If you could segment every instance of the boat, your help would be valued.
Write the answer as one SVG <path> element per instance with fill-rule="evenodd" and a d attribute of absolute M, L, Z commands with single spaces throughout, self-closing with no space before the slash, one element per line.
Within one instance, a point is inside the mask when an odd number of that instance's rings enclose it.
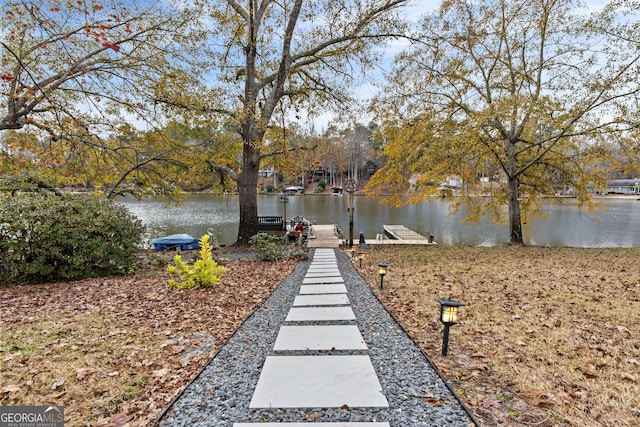
<path fill-rule="evenodd" d="M 305 190 L 305 187 L 297 186 L 290 186 L 285 189 L 287 195 L 292 195 L 290 196 L 299 195 L 303 195 Z"/>
<path fill-rule="evenodd" d="M 298 224 L 302 224 L 301 234 L 304 241 L 315 238 L 314 234 L 313 225 L 315 221 L 313 222 L 303 217 L 300 216 L 296 216 L 288 221 L 286 225 L 285 238 L 288 243 L 292 239 L 294 240 L 297 233 L 296 227 L 297 229 Z"/>
<path fill-rule="evenodd" d="M 168 236 L 152 239 L 151 243 L 153 244 L 156 251 L 162 251 L 176 249 L 185 250 L 200 249 L 199 240 L 190 235 L 186 234 L 174 234 Z"/>

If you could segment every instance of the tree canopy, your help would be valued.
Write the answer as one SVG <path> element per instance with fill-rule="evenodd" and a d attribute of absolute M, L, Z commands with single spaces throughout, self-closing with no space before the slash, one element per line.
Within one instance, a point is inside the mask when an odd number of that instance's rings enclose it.
<path fill-rule="evenodd" d="M 388 142 L 384 150 L 389 161 L 370 183 L 370 194 L 389 190 L 395 194 L 405 188 L 409 176 L 418 177 L 414 201 L 435 193 L 439 185 L 454 177 L 462 178 L 465 186 L 457 202 L 470 204 L 472 217 L 490 213 L 500 220 L 503 206 L 507 205 L 512 244 L 523 244 L 521 208 L 535 205 L 541 195 L 554 195 L 568 184 L 581 203 L 589 202 L 588 184 L 601 182 L 614 140 L 627 128 L 619 113 L 630 107 L 639 90 L 637 49 L 627 45 L 620 49 L 623 39 L 608 32 L 615 26 L 619 35 L 631 28 L 610 14 L 608 29 L 596 24 L 603 15 L 593 15 L 574 0 L 492 0 L 481 2 L 452 0 L 444 2 L 438 11 L 424 17 L 406 49 L 398 57 L 383 97 L 377 101 L 379 116 L 384 123 L 382 131 Z M 488 195 L 492 197 L 478 198 L 470 195 Z"/>
<path fill-rule="evenodd" d="M 173 46 L 187 18 L 184 14 L 164 9 L 158 2 L 84 2 L 51 0 L 9 1 L 0 5 L 3 23 L 0 98 L 0 130 L 21 129 L 30 126 L 44 130 L 52 140 L 99 133 L 100 125 L 120 125 L 125 117 L 129 120 L 142 120 L 149 117 L 153 107 L 155 83 L 164 75 L 178 72 L 169 59 L 176 60 L 178 52 Z"/>
<path fill-rule="evenodd" d="M 184 36 L 189 17 L 186 11 L 171 8 L 166 4 L 152 1 L 134 2 L 121 1 L 99 2 L 84 2 L 53 0 L 10 1 L 0 6 L 3 28 L 0 44 L 0 135 L 2 139 L 0 164 L 6 173 L 1 184 L 16 185 L 22 183 L 41 186 L 86 182 L 97 184 L 114 181 L 116 191 L 121 177 L 144 172 L 148 175 L 156 164 L 175 164 L 168 155 L 183 147 L 154 143 L 143 145 L 132 143 L 133 126 L 143 124 L 152 129 L 164 118 L 156 114 L 157 93 L 163 81 L 170 77 L 177 82 L 186 75 L 187 63 L 176 43 Z"/>
<path fill-rule="evenodd" d="M 207 94 L 204 99 L 199 89 L 187 94 L 177 102 L 168 96 L 165 101 L 168 106 L 183 107 L 215 116 L 240 135 L 243 142 L 242 162 L 236 171 L 219 164 L 218 167 L 236 179 L 240 198 L 240 224 L 237 243 L 246 244 L 257 231 L 257 187 L 258 173 L 269 128 L 280 125 L 282 120 L 295 116 L 302 107 L 311 110 L 345 105 L 352 99 L 349 95 L 350 86 L 372 62 L 376 56 L 375 46 L 381 45 L 387 37 L 397 34 L 400 24 L 396 12 L 407 0 L 368 0 L 364 1 L 342 0 L 305 1 L 301 0 L 273 1 L 269 0 L 216 0 L 206 4 L 210 14 L 200 22 L 204 30 L 208 30 L 206 56 L 202 56 L 206 79 Z M 202 3 L 195 6 L 202 10 Z"/>

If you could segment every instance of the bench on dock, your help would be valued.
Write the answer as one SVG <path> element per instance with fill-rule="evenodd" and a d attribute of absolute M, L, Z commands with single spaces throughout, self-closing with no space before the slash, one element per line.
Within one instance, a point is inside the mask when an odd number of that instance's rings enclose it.
<path fill-rule="evenodd" d="M 258 216 L 258 231 L 284 231 L 285 227 L 284 220 L 282 216 Z"/>

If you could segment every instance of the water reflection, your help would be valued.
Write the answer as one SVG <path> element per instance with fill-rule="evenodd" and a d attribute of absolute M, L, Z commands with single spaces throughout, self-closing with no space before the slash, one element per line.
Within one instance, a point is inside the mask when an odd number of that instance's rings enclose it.
<path fill-rule="evenodd" d="M 600 212 L 587 214 L 578 210 L 570 199 L 561 205 L 550 204 L 546 206 L 547 219 L 529 218 L 523 229 L 525 242 L 530 245 L 588 247 L 640 247 L 640 231 L 638 225 L 640 214 L 640 201 L 632 199 L 606 199 Z M 440 245 L 451 246 L 495 246 L 509 242 L 509 231 L 507 225 L 493 223 L 486 218 L 480 223 L 460 222 L 465 215 L 464 211 L 448 216 L 449 206 L 445 199 L 394 208 L 381 204 L 381 198 L 354 197 L 354 240 L 362 231 L 367 239 L 374 239 L 377 233 L 382 233 L 382 224 L 402 224 L 424 235 L 431 233 Z M 232 244 L 237 234 L 239 213 L 238 198 L 234 195 L 190 194 L 182 206 L 167 206 L 163 201 L 124 199 L 119 201 L 147 225 L 150 238 L 177 233 L 186 233 L 196 236 L 203 236 L 209 227 L 214 229 L 221 244 Z M 286 207 L 286 215 L 288 219 L 296 215 L 304 216 L 321 224 L 337 224 L 348 233 L 347 197 L 308 195 L 290 197 Z M 258 197 L 258 215 L 284 215 L 285 206 L 277 195 L 262 195 Z"/>

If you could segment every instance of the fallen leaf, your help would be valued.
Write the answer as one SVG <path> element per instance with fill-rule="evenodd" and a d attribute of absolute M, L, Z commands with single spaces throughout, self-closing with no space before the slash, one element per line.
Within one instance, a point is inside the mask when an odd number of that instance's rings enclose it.
<path fill-rule="evenodd" d="M 425 396 L 421 398 L 424 402 L 432 406 L 438 407 L 446 405 L 448 403 L 444 400 L 436 397 L 426 396 Z"/>
<path fill-rule="evenodd" d="M 587 378 L 595 378 L 599 377 L 599 375 L 596 370 L 594 366 L 588 366 L 586 367 L 578 367 L 577 370 L 578 370 L 584 374 Z"/>
<path fill-rule="evenodd" d="M 164 368 L 162 369 L 156 370 L 152 372 L 152 376 L 155 377 L 162 377 L 166 376 L 169 372 L 170 371 L 168 368 Z"/>
<path fill-rule="evenodd" d="M 494 407 L 500 409 L 502 408 L 502 404 L 498 401 L 492 400 L 488 401 L 483 402 L 483 406 L 486 408 Z"/>
<path fill-rule="evenodd" d="M 2 388 L 2 393 L 11 393 L 20 391 L 20 387 L 14 384 L 10 384 Z"/>
<path fill-rule="evenodd" d="M 76 379 L 80 381 L 81 381 L 86 377 L 91 374 L 95 373 L 95 369 L 91 368 L 79 368 L 75 370 L 76 374 Z"/>
<path fill-rule="evenodd" d="M 624 372 L 622 374 L 621 372 L 621 377 L 623 380 L 627 380 L 632 382 L 636 382 L 638 381 L 637 377 L 631 374 Z"/>
<path fill-rule="evenodd" d="M 118 414 L 114 416 L 113 416 L 108 420 L 111 422 L 112 427 L 122 427 L 125 425 L 135 417 L 132 415 Z"/>
<path fill-rule="evenodd" d="M 605 421 L 603 416 L 601 415 L 603 414 L 598 414 L 594 419 L 595 421 L 604 426 L 608 426 L 607 422 Z"/>
<path fill-rule="evenodd" d="M 55 382 L 54 383 L 51 387 L 52 390 L 57 390 L 64 384 L 66 380 L 65 378 L 60 378 L 62 379 L 59 379 Z"/>
<path fill-rule="evenodd" d="M 316 419 L 320 417 L 320 414 L 314 413 L 313 414 L 309 414 L 308 417 L 308 418 L 314 420 L 312 419 Z"/>

